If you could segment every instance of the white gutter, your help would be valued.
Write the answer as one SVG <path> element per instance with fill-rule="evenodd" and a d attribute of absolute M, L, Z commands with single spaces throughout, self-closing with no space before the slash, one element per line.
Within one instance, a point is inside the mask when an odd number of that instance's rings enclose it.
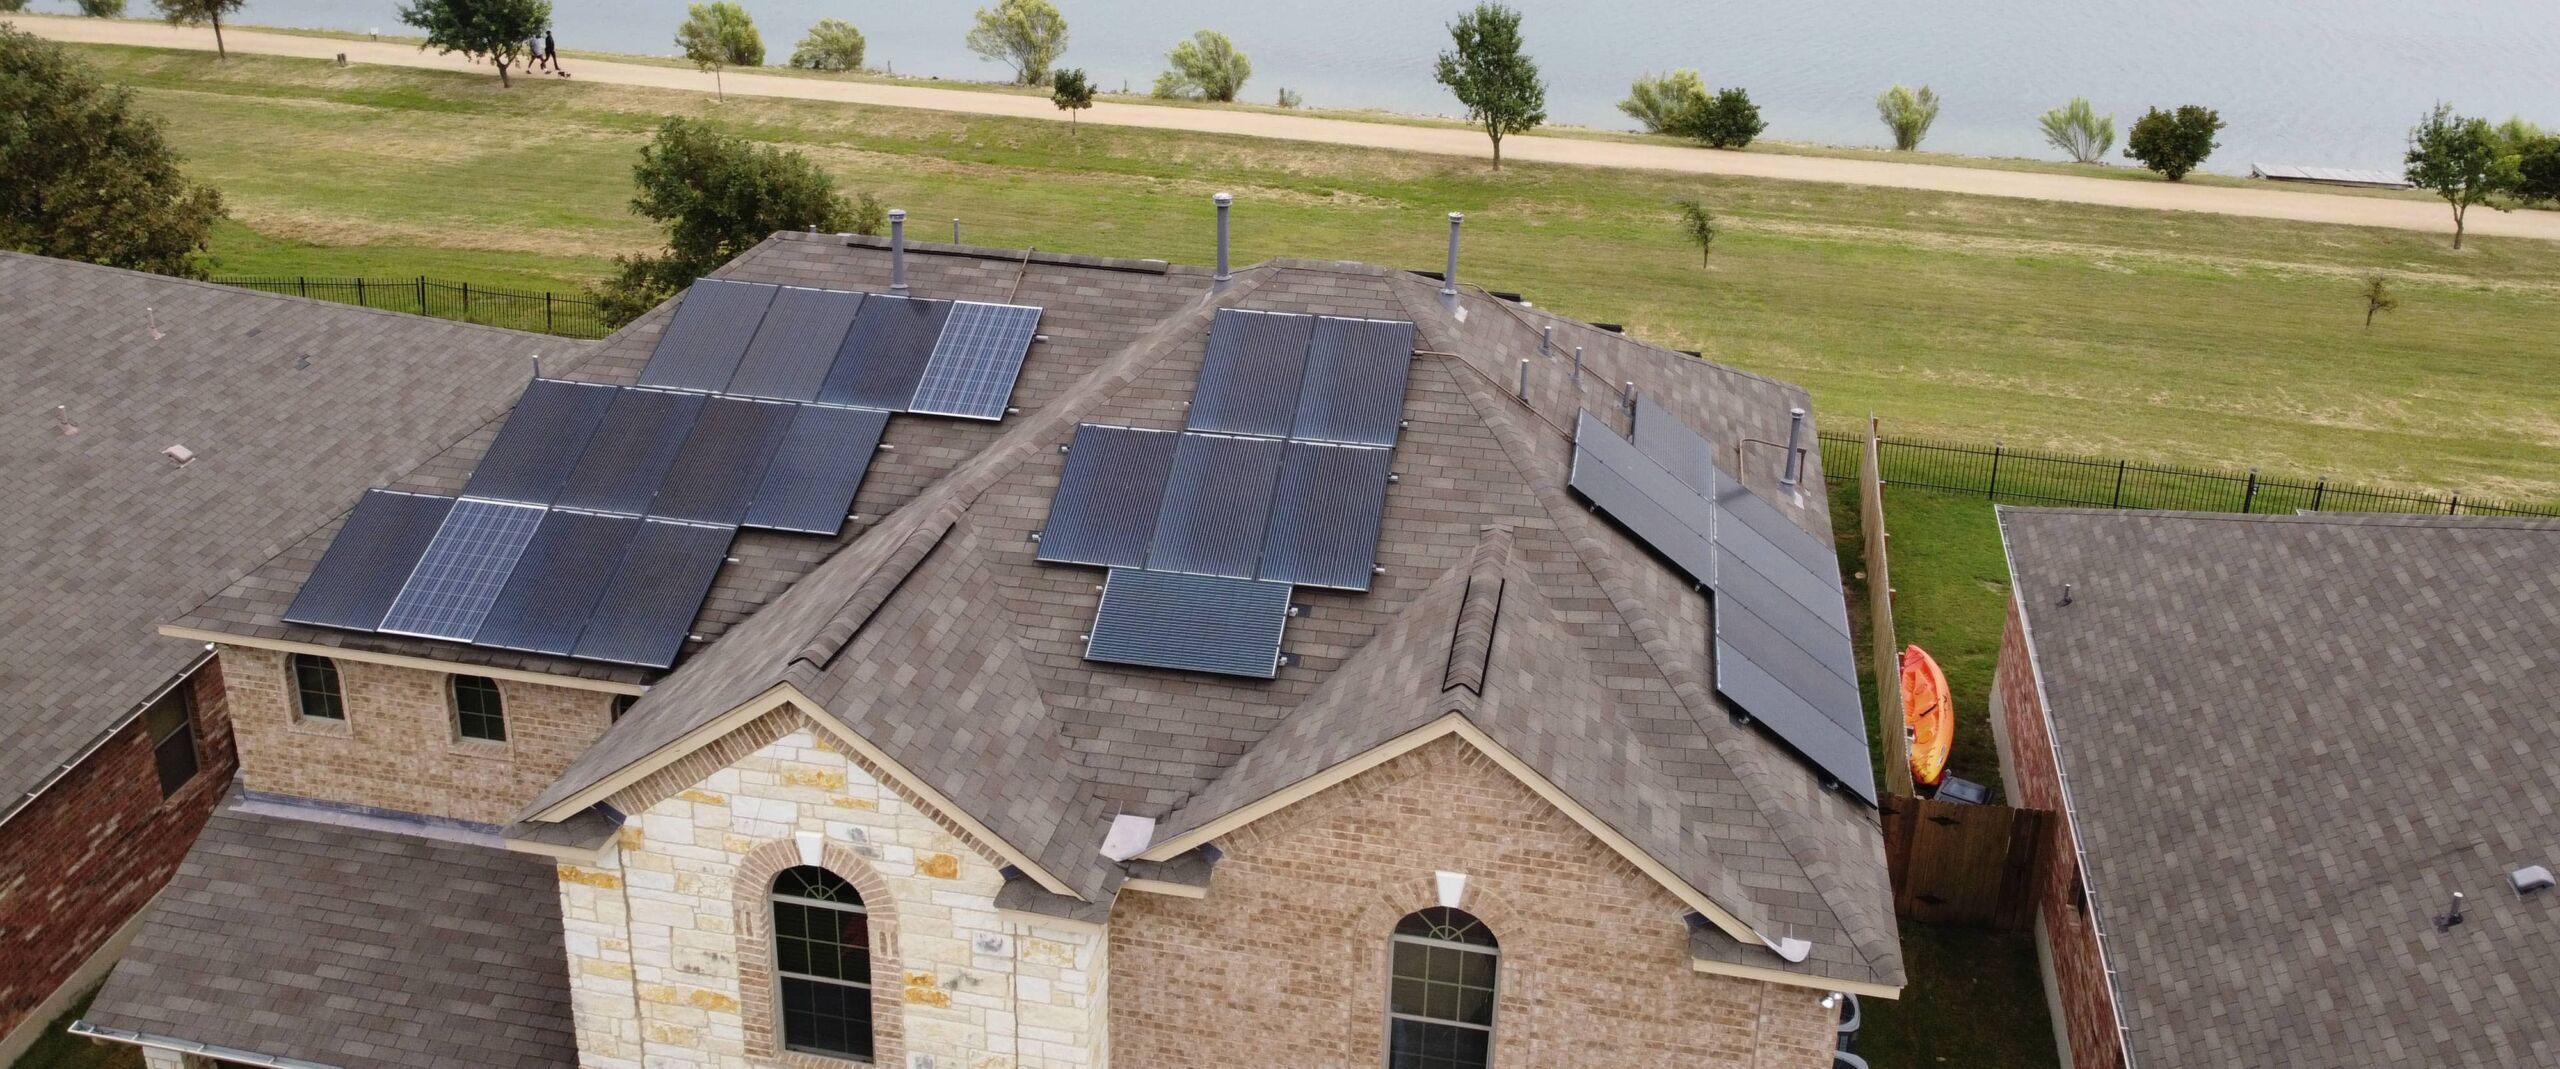
<path fill-rule="evenodd" d="M 209 1044 L 163 1037 L 96 1025 L 83 1019 L 72 1022 L 66 1030 L 71 1034 L 96 1039 L 121 1042 L 222 1061 L 270 1069 L 339 1069 L 335 1066 L 286 1057 L 267 1055 Z"/>

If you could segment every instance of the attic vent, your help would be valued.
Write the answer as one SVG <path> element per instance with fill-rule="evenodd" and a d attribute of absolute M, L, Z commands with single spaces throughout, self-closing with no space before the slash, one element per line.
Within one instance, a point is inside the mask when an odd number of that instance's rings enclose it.
<path fill-rule="evenodd" d="M 1490 653 L 1506 582 L 1500 578 L 1481 583 L 1472 575 L 1468 580 L 1454 625 L 1449 655 L 1444 670 L 1444 692 L 1463 688 L 1479 695 L 1489 670 Z"/>
<path fill-rule="evenodd" d="M 2549 890 L 2555 886 L 2554 874 L 2547 866 L 2533 865 L 2514 870 L 2510 875 L 2511 888 L 2521 897 Z"/>

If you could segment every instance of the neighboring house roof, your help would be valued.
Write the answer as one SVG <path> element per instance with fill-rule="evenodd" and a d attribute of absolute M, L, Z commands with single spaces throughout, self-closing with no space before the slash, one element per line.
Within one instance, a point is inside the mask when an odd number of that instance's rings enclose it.
<path fill-rule="evenodd" d="M 2281 517 L 2003 508 L 1999 518 L 2084 862 L 2085 878 L 2136 1066 L 2145 1069 L 2238 1065 L 2356 1067 L 2560 1065 L 2560 892 L 2517 898 L 2506 874 L 2525 865 L 2560 866 L 2560 520 L 2327 514 Z M 2440 934 L 2432 923 L 2458 891 L 2469 896 L 2465 923 Z"/>
<path fill-rule="evenodd" d="M 0 488 L 10 518 L 0 532 L 0 820 L 203 654 L 201 645 L 159 636 L 153 627 L 210 597 L 348 507 L 363 488 L 408 470 L 511 404 L 539 352 L 563 368 L 591 349 L 587 343 L 262 293 L 13 253 L 0 253 L 0 375 L 10 394 Z M 174 444 L 195 453 L 183 467 L 161 453 Z M 62 434 L 56 409 L 78 432 Z"/>
<path fill-rule="evenodd" d="M 553 863 L 490 843 L 447 842 L 417 833 L 331 822 L 338 816 L 260 805 L 218 811 L 149 913 L 132 946 L 82 1018 L 84 1031 L 160 1045 L 207 1044 L 215 1057 L 259 1056 L 262 1064 L 284 1059 L 334 1066 L 533 1069 L 577 1064 L 556 872 Z"/>
<path fill-rule="evenodd" d="M 1047 264 L 918 246 L 908 264 L 916 296 L 1007 299 L 1049 306 L 1011 416 L 995 427 L 896 417 L 889 432 L 906 464 L 859 499 L 867 530 L 805 575 L 769 572 L 758 590 L 789 587 L 668 675 L 527 811 L 531 817 L 563 818 L 659 759 L 716 737 L 730 712 L 786 691 L 875 745 L 919 786 L 952 801 L 1077 898 L 1106 899 L 1121 872 L 1096 852 L 1112 813 L 1157 815 L 1172 829 L 1202 826 L 1342 759 L 1347 730 L 1374 739 L 1456 709 L 1521 762 L 1760 936 L 1810 940 L 1814 956 L 1795 965 L 1756 945 L 1735 950 L 1736 965 L 1892 987 L 1903 982 L 1875 814 L 1729 712 L 1713 694 L 1707 601 L 1690 580 L 1572 499 L 1565 488 L 1574 412 L 1586 406 L 1624 424 L 1613 383 L 1632 382 L 1723 447 L 1784 439 L 1802 390 L 1469 291 L 1451 308 L 1427 279 L 1364 264 L 1275 261 L 1244 270 L 1214 294 L 1206 271 L 1127 263 Z M 1102 571 L 1034 561 L 1034 543 L 1078 421 L 1179 428 L 1219 306 L 1415 321 L 1420 331 L 1378 557 L 1385 570 L 1366 594 L 1299 588 L 1284 647 L 1297 661 L 1269 682 L 1121 667 L 1082 658 Z M 781 234 L 723 270 L 724 277 L 878 289 L 887 279 L 886 255 L 867 241 Z M 1816 457 L 1801 501 L 1777 493 L 1777 449 L 1736 466 L 1810 534 L 1831 537 Z M 632 375 L 647 346 L 626 336 L 608 345 Z M 1484 607 L 1468 591 L 1493 582 L 1516 592 Z M 1512 397 L 1521 360 L 1532 361 L 1529 404 Z M 1584 348 L 1584 386 L 1569 373 L 1575 346 Z M 776 541 L 819 557 L 826 541 Z M 1557 349 L 1540 354 L 1540 329 L 1553 326 Z"/>

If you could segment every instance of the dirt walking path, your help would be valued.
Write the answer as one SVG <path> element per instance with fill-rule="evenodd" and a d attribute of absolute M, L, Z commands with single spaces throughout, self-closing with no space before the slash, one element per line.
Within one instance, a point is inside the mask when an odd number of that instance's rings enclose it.
<path fill-rule="evenodd" d="M 2293 190 L 2180 185 L 1885 161 L 1717 151 L 1699 148 L 1516 135 L 1504 142 L 1508 160 L 1834 183 L 2100 205 L 2450 233 L 2450 210 L 2437 202 L 2348 196 Z M 1262 137 L 1464 157 L 1486 157 L 1489 143 L 1478 131 L 1313 117 L 1106 102 L 1088 110 L 1081 121 L 1134 127 Z M 745 96 L 778 97 L 1065 121 L 1067 116 L 1042 97 L 926 87 L 766 75 L 734 70 L 724 74 L 725 90 Z M 231 51 L 328 60 L 343 52 L 355 63 L 490 73 L 486 67 L 402 44 L 226 29 L 223 38 Z M 212 51 L 212 32 L 151 22 L 46 16 L 10 16 L 23 29 L 59 41 Z M 571 72 L 581 81 L 699 92 L 712 87 L 711 75 L 680 68 L 576 58 Z M 2472 234 L 2560 240 L 2560 211 L 2480 212 L 2469 215 Z"/>

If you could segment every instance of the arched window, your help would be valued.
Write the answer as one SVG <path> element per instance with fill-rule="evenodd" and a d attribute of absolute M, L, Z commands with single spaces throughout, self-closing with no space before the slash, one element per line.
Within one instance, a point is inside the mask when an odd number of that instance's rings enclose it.
<path fill-rule="evenodd" d="M 775 973 L 780 991 L 781 1045 L 791 1050 L 868 1060 L 874 1055 L 869 919 L 856 888 L 833 872 L 815 866 L 797 866 L 778 873 L 769 896 L 773 915 Z"/>
<path fill-rule="evenodd" d="M 1485 1069 L 1490 1063 L 1499 946 L 1490 931 L 1474 916 L 1453 908 L 1435 907 L 1410 914 L 1399 922 L 1391 939 L 1392 956 L 1387 1069 Z"/>
<path fill-rule="evenodd" d="M 338 668 L 333 660 L 325 657 L 297 653 L 289 655 L 288 666 L 296 711 L 303 718 L 344 721 L 345 717 L 343 689 Z"/>
<path fill-rule="evenodd" d="M 451 703 L 456 720 L 457 733 L 461 738 L 501 742 L 507 739 L 502 695 L 494 680 L 480 676 L 456 675 L 450 678 Z"/>

